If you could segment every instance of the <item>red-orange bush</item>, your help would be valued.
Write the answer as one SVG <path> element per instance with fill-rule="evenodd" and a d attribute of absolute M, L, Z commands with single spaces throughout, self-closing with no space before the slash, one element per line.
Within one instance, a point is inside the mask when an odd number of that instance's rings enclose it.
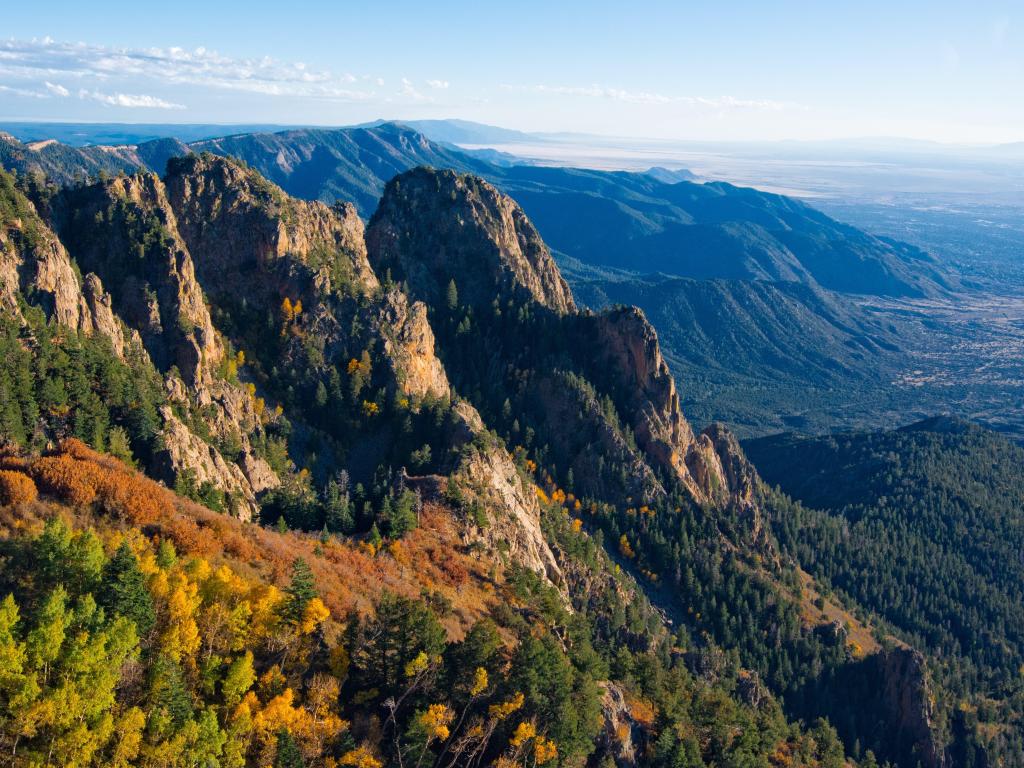
<path fill-rule="evenodd" d="M 44 491 L 77 506 L 86 506 L 98 501 L 104 510 L 132 524 L 144 524 L 173 513 L 169 492 L 128 468 L 117 460 L 95 452 L 77 440 L 70 439 L 63 442 L 59 453 L 41 458 L 32 463 L 31 472 Z"/>
<path fill-rule="evenodd" d="M 10 470 L 0 470 L 0 505 L 18 505 L 30 503 L 36 500 L 38 494 L 36 486 L 31 478 L 21 472 Z"/>
<path fill-rule="evenodd" d="M 80 506 L 89 505 L 96 499 L 99 480 L 100 468 L 87 462 L 80 462 L 68 455 L 58 455 L 40 458 L 32 464 L 32 475 L 44 492 L 58 497 L 73 505 Z"/>

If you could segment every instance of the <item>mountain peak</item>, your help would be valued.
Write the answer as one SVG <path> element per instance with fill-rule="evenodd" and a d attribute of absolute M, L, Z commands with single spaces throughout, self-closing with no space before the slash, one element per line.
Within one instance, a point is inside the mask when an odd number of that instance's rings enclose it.
<path fill-rule="evenodd" d="M 576 311 L 572 294 L 543 241 L 518 204 L 478 177 L 447 170 L 441 171 L 419 166 L 397 177 L 388 184 L 379 207 L 370 224 L 367 237 L 379 271 L 390 269 L 395 278 L 414 284 L 413 292 L 432 303 L 441 299 L 453 280 L 463 304 L 488 307 L 497 296 L 511 298 L 518 294 L 531 299 L 560 315 Z"/>

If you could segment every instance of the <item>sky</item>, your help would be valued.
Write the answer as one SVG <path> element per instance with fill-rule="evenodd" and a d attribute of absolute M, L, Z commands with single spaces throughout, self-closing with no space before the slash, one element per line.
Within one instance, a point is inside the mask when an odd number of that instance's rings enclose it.
<path fill-rule="evenodd" d="M 461 118 L 520 130 L 695 140 L 808 140 L 880 136 L 979 144 L 1024 141 L 1024 6 L 1021 2 L 865 1 L 587 2 L 550 0 L 501 3 L 427 1 L 347 2 L 176 0 L 172 3 L 39 0 L 5 4 L 0 22 L 0 120 L 159 123 L 261 123 L 287 125 L 346 125 L 377 119 Z"/>

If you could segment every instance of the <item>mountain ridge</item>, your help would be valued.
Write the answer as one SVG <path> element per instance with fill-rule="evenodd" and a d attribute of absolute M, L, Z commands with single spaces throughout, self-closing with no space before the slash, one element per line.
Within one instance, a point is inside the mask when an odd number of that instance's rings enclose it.
<path fill-rule="evenodd" d="M 813 726 L 823 759 L 850 750 L 859 738 L 895 760 L 922 732 L 901 730 L 905 715 L 932 730 L 923 668 L 895 657 L 877 668 L 904 707 L 864 709 L 831 686 L 835 675 L 856 669 L 866 656 L 835 617 L 841 607 L 823 600 L 819 609 L 773 538 L 776 504 L 730 432 L 717 425 L 696 434 L 685 417 L 654 328 L 638 309 L 579 310 L 547 246 L 520 207 L 485 180 L 449 171 L 414 169 L 394 178 L 366 230 L 354 206 L 294 199 L 249 166 L 208 153 L 171 159 L 164 179 L 145 172 L 59 190 L 4 174 L 7 194 L 3 208 L 4 350 L 16 363 L 0 377 L 6 398 L 0 425 L 19 448 L 7 471 L 44 480 L 43 468 L 60 467 L 88 478 L 95 507 L 117 515 L 132 508 L 97 460 L 67 438 L 106 448 L 158 476 L 171 458 L 166 484 L 215 511 L 318 539 L 326 552 L 334 539 L 363 554 L 358 563 L 401 562 L 404 542 L 440 508 L 465 551 L 478 558 L 493 587 L 514 586 L 503 621 L 516 628 L 522 610 L 545 639 L 515 635 L 532 662 L 507 666 L 528 676 L 541 657 L 558 659 L 581 712 L 595 712 L 590 672 L 618 687 L 647 664 L 696 671 L 710 684 L 743 675 L 722 707 L 753 707 L 766 725 L 742 731 L 785 746 L 799 737 L 779 737 L 771 718 L 855 717 L 841 747 L 827 726 Z M 660 661 L 615 661 L 617 678 L 587 649 L 591 630 L 559 610 L 598 611 L 592 627 L 608 627 L 615 637 L 672 636 Z M 681 621 L 669 631 L 663 617 L 632 615 L 605 592 L 576 592 L 613 573 L 603 541 L 641 585 L 663 596 Z M 559 733 L 559 749 L 584 757 L 598 748 L 579 718 L 535 708 L 544 697 L 522 680 L 539 733 Z M 719 755 L 725 747 L 693 744 L 685 732 L 650 716 L 637 734 L 667 765 L 684 753 Z M 380 681 L 356 658 L 349 712 L 368 718 L 355 702 L 385 706 Z M 565 556 L 569 549 L 605 563 L 599 575 L 585 578 Z M 374 729 L 354 721 L 356 734 L 381 752 L 394 749 Z M 645 691 L 671 724 L 684 715 L 649 685 Z M 550 630 L 529 607 L 535 598 L 547 606 Z M 862 638 L 869 627 L 848 610 L 845 619 Z M 119 331 L 128 346 L 119 358 L 113 345 Z M 942 764 L 940 749 L 926 756 L 930 768 Z M 82 325 L 83 305 L 98 318 Z M 423 605 L 445 605 L 428 593 Z M 658 732 L 660 746 L 640 737 Z"/>

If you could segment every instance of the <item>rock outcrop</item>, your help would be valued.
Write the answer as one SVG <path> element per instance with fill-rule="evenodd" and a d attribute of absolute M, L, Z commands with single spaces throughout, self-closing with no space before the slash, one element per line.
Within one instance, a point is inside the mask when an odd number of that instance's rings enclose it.
<path fill-rule="evenodd" d="M 0 304 L 20 316 L 18 292 L 30 292 L 50 317 L 61 325 L 89 334 L 97 333 L 108 336 L 117 355 L 123 355 L 125 346 L 125 331 L 111 309 L 111 299 L 97 275 L 89 274 L 81 279 L 65 247 L 38 215 L 31 203 L 13 189 L 5 188 L 0 193 L 9 197 L 16 215 L 0 222 Z"/>
<path fill-rule="evenodd" d="M 454 413 L 463 432 L 459 462 L 451 476 L 460 488 L 466 506 L 477 505 L 487 517 L 487 524 L 477 530 L 477 537 L 493 552 L 506 551 L 516 562 L 546 576 L 554 584 L 564 588 L 564 580 L 559 566 L 541 530 L 539 507 L 535 488 L 529 480 L 521 476 L 512 458 L 505 449 L 490 438 L 478 413 L 470 404 L 462 401 L 455 404 Z"/>
<path fill-rule="evenodd" d="M 549 251 L 519 205 L 477 177 L 417 167 L 390 182 L 368 230 L 368 242 L 378 273 L 391 269 L 396 278 L 407 282 L 412 294 L 432 305 L 443 302 L 450 281 L 454 281 L 463 303 L 487 306 L 499 296 L 528 296 L 539 305 L 561 315 L 577 310 L 567 283 L 563 279 Z M 413 215 L 432 224 L 427 228 L 406 229 L 402 226 Z"/>
<path fill-rule="evenodd" d="M 675 382 L 663 357 L 654 329 L 639 309 L 621 307 L 598 314 L 577 311 L 572 295 L 545 245 L 518 205 L 482 180 L 458 173 L 418 168 L 396 177 L 389 185 L 367 231 L 369 256 L 374 268 L 406 284 L 411 295 L 439 312 L 467 309 L 463 326 L 477 323 L 474 355 L 492 359 L 494 370 L 528 370 L 529 398 L 542 406 L 544 425 L 564 424 L 566 429 L 546 431 L 543 439 L 556 445 L 590 494 L 608 493 L 599 467 L 591 465 L 596 454 L 629 469 L 616 494 L 619 500 L 664 495 L 656 474 L 665 473 L 679 481 L 699 504 L 752 503 L 753 476 L 735 440 L 728 439 L 719 428 L 698 438 L 682 414 Z M 516 312 L 528 318 L 518 330 L 496 316 Z M 470 389 L 489 390 L 494 382 L 469 382 Z M 473 341 L 452 340 L 462 356 Z M 617 420 L 604 404 L 606 396 L 617 410 Z M 635 449 L 622 433 L 624 427 L 635 437 Z"/>
<path fill-rule="evenodd" d="M 935 713 L 923 655 L 918 651 L 904 647 L 896 647 L 879 653 L 874 658 L 879 668 L 883 687 L 880 693 L 880 701 L 888 720 L 909 755 L 926 768 L 944 768 L 948 761 L 935 733 Z"/>
<path fill-rule="evenodd" d="M 629 708 L 623 688 L 618 683 L 609 681 L 600 684 L 602 690 L 601 703 L 602 725 L 598 743 L 600 748 L 611 757 L 616 768 L 631 768 L 642 764 L 643 748 L 647 740 L 647 732 L 635 719 Z"/>
<path fill-rule="evenodd" d="M 435 353 L 435 337 L 427 317 L 427 306 L 421 302 L 409 302 L 404 293 L 393 288 L 385 293 L 380 304 L 380 310 L 374 317 L 377 332 L 383 340 L 383 349 L 401 393 L 409 397 L 421 399 L 429 397 L 448 400 L 451 396 L 451 388 L 443 366 Z"/>

